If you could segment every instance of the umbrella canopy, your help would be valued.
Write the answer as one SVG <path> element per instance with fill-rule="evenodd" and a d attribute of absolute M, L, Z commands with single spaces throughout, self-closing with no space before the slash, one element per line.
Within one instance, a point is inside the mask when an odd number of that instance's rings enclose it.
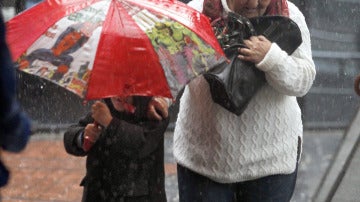
<path fill-rule="evenodd" d="M 25 11 L 7 22 L 7 40 L 15 63 L 20 70 L 47 79 L 69 90 L 86 99 L 96 99 L 119 95 L 137 95 L 174 97 L 191 79 L 207 70 L 214 64 L 224 61 L 225 57 L 220 47 L 207 17 L 184 4 L 175 0 L 47 0 Z"/>

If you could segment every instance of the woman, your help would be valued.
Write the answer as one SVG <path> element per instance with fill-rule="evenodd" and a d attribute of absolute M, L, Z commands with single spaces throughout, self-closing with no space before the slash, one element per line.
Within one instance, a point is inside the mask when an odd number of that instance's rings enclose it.
<path fill-rule="evenodd" d="M 213 20 L 232 11 L 248 18 L 266 15 L 281 15 L 288 16 L 297 23 L 301 31 L 303 42 L 292 55 L 289 55 L 276 44 L 271 42 L 263 36 L 254 36 L 244 42 L 247 47 L 239 49 L 239 58 L 243 60 L 253 62 L 258 69 L 264 72 L 267 82 L 252 99 L 242 115 L 237 116 L 218 105 L 212 101 L 208 84 L 202 76 L 193 80 L 185 89 L 180 101 L 180 107 L 174 134 L 174 155 L 178 165 L 178 177 L 180 201 L 186 202 L 193 201 L 219 201 L 223 202 L 234 201 L 272 201 L 281 202 L 290 201 L 295 187 L 298 160 L 301 152 L 301 142 L 303 130 L 300 110 L 296 97 L 304 96 L 311 87 L 316 73 L 311 54 L 310 34 L 303 15 L 293 3 L 282 0 L 209 0 L 192 0 L 189 5 L 206 14 Z"/>

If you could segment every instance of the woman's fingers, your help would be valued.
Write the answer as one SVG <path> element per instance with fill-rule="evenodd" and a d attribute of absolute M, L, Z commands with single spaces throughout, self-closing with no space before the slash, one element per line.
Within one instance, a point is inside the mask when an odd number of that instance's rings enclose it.
<path fill-rule="evenodd" d="M 263 36 L 253 36 L 248 39 L 249 40 L 244 40 L 244 43 L 246 47 L 240 48 L 238 49 L 239 53 L 239 54 L 238 58 L 247 61 L 252 62 L 256 64 L 262 61 L 269 50 L 271 46 L 271 42 L 268 40 Z"/>

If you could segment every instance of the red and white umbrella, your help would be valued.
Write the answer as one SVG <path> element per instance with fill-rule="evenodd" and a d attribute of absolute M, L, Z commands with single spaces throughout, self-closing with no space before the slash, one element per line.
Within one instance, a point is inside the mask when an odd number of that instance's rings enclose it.
<path fill-rule="evenodd" d="M 220 47 L 207 17 L 184 4 L 175 0 L 47 0 L 25 11 L 7 22 L 7 40 L 15 63 L 21 71 L 38 76 L 51 81 L 69 90 L 86 99 L 98 99 L 118 95 L 137 95 L 175 97 L 179 90 L 193 78 L 204 72 L 213 65 L 223 61 L 225 57 Z"/>

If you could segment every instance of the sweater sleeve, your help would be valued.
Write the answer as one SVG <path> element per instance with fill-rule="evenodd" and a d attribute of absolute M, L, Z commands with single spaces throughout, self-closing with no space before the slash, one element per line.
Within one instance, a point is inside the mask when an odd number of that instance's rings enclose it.
<path fill-rule="evenodd" d="M 272 44 L 270 50 L 262 61 L 255 66 L 265 72 L 266 79 L 269 85 L 281 93 L 291 96 L 303 96 L 308 92 L 312 85 L 316 75 L 315 66 L 312 57 L 310 34 L 303 15 L 295 5 L 288 1 L 289 7 L 290 17 L 300 27 L 303 42 L 292 55 L 288 55 L 285 51 L 281 50 L 279 46 L 275 43 Z"/>
<path fill-rule="evenodd" d="M 146 157 L 156 149 L 163 138 L 164 134 L 169 122 L 169 118 L 161 121 L 149 121 L 141 122 L 138 124 L 134 124 L 115 118 L 114 117 L 110 124 L 102 135 L 105 139 L 106 144 L 113 147 L 117 152 L 127 156 L 134 159 Z"/>

